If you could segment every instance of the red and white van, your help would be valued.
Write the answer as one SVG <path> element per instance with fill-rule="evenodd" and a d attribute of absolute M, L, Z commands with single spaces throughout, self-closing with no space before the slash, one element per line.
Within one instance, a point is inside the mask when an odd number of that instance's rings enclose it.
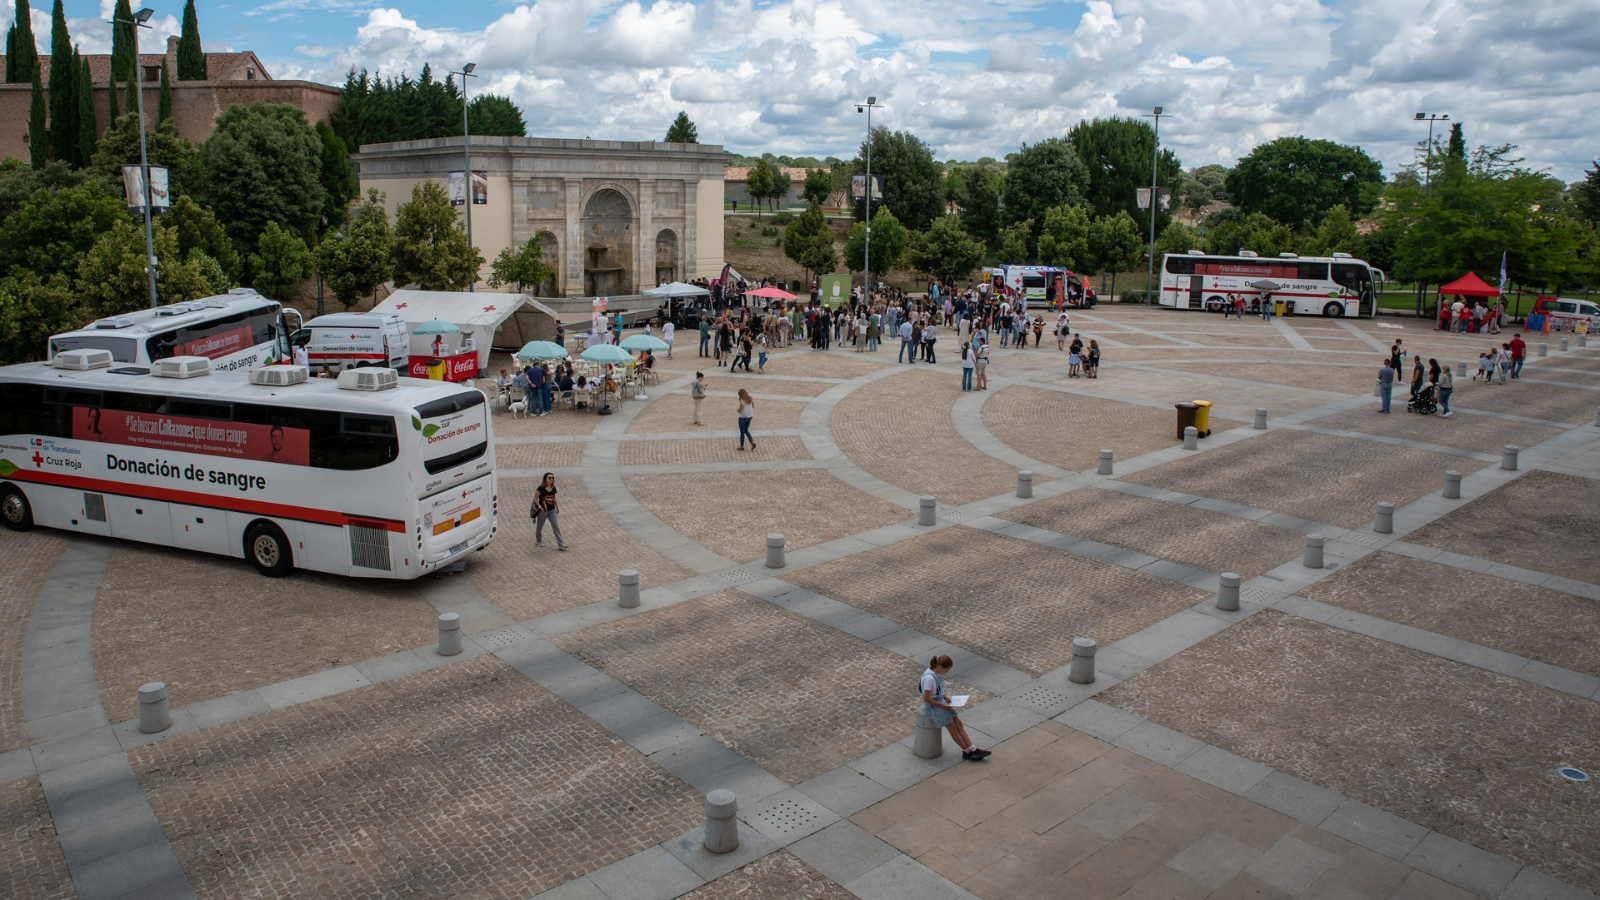
<path fill-rule="evenodd" d="M 1549 330 L 1553 332 L 1557 331 L 1593 333 L 1600 329 L 1600 305 L 1586 300 L 1544 296 L 1537 299 L 1532 313 L 1548 316 L 1550 324 Z"/>

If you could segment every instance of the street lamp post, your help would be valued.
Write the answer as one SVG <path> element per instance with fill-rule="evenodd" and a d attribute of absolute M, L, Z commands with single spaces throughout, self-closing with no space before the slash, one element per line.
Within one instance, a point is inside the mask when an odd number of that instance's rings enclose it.
<path fill-rule="evenodd" d="M 1157 195 L 1157 187 L 1159 152 L 1159 120 L 1164 115 L 1162 107 L 1156 106 L 1148 117 L 1152 117 L 1154 121 L 1154 137 L 1152 155 L 1152 173 L 1149 200 L 1149 246 L 1148 257 L 1146 303 L 1150 303 L 1150 295 L 1153 289 L 1153 264 Z"/>
<path fill-rule="evenodd" d="M 468 118 L 468 106 L 467 79 L 474 76 L 475 63 L 466 63 L 460 72 L 451 72 L 461 76 L 461 86 L 463 109 L 464 192 L 465 230 L 470 251 L 472 244 L 472 217 L 471 208 L 473 201 L 472 171 L 470 165 L 470 130 Z M 468 287 L 469 292 L 475 290 L 476 272 L 474 278 Z"/>
<path fill-rule="evenodd" d="M 1435 121 L 1449 121 L 1449 114 L 1435 114 L 1420 112 L 1415 114 L 1415 121 L 1427 121 L 1429 128 L 1428 135 L 1427 150 L 1424 162 L 1425 187 L 1431 186 L 1431 161 L 1433 146 L 1433 128 Z"/>
<path fill-rule="evenodd" d="M 865 188 L 864 247 L 864 269 L 865 281 L 862 302 L 870 302 L 871 282 L 870 257 L 871 204 L 873 189 L 873 184 L 871 172 L 871 149 L 872 133 L 871 118 L 872 110 L 876 105 L 876 96 L 869 96 L 864 104 L 857 106 L 857 113 L 865 112 L 867 119 L 867 142 Z"/>
<path fill-rule="evenodd" d="M 135 70 L 133 74 L 136 86 L 136 99 L 139 122 L 141 178 L 143 185 L 142 192 L 143 218 L 146 243 L 146 263 L 149 299 L 151 308 L 157 307 L 157 262 L 153 247 L 152 212 L 152 198 L 143 105 L 143 85 L 141 68 L 139 62 L 139 28 L 151 28 L 147 23 L 153 14 L 153 9 L 142 8 L 134 14 L 133 20 L 115 19 L 117 23 L 131 25 L 134 52 Z M 111 88 L 115 92 L 116 85 Z"/>

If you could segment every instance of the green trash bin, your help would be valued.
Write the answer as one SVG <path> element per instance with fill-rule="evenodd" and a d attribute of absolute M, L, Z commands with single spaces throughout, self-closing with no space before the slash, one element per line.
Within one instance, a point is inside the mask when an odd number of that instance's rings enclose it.
<path fill-rule="evenodd" d="M 1181 441 L 1184 437 L 1185 429 L 1191 426 L 1195 426 L 1198 408 L 1193 402 L 1182 402 L 1174 405 L 1177 412 L 1176 431 L 1176 438 Z"/>
<path fill-rule="evenodd" d="M 1195 400 L 1191 402 L 1197 408 L 1194 417 L 1194 425 L 1197 430 L 1198 437 L 1207 437 L 1211 432 L 1209 428 L 1209 417 L 1213 402 L 1204 400 Z"/>

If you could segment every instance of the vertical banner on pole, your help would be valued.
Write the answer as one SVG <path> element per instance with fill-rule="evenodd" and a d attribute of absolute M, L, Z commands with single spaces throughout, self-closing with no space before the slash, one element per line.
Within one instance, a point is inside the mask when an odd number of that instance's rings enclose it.
<path fill-rule="evenodd" d="M 836 309 L 849 298 L 851 280 L 851 276 L 846 274 L 829 274 L 820 276 L 819 281 L 820 285 L 822 302 L 831 308 Z"/>
<path fill-rule="evenodd" d="M 140 216 L 144 215 L 144 184 L 140 165 L 123 165 L 122 170 L 126 198 L 131 215 Z M 152 214 L 163 214 L 170 210 L 169 176 L 167 166 L 150 166 L 151 175 L 150 194 Z"/>
<path fill-rule="evenodd" d="M 472 205 L 487 205 L 488 199 L 488 185 L 487 172 L 483 170 L 472 170 Z"/>
<path fill-rule="evenodd" d="M 466 190 L 465 178 L 462 171 L 450 171 L 448 175 L 448 194 L 451 206 L 461 206 L 465 204 Z"/>

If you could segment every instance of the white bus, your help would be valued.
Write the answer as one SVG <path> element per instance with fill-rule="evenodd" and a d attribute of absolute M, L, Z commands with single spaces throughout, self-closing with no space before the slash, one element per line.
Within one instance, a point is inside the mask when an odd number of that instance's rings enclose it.
<path fill-rule="evenodd" d="M 209 359 L 185 356 L 158 360 L 153 367 L 116 365 L 106 349 L 58 352 L 52 362 L 0 367 L 0 522 L 17 531 L 36 525 L 244 558 L 265 576 L 283 576 L 296 568 L 359 577 L 409 579 L 428 573 L 488 544 L 496 529 L 497 493 L 489 410 L 482 392 L 458 385 L 411 379 L 379 367 L 346 371 L 336 379 L 308 379 L 300 366 L 269 366 L 246 373 L 211 374 Z"/>
<path fill-rule="evenodd" d="M 1181 309 L 1203 309 L 1217 313 L 1238 298 L 1250 305 L 1266 291 L 1274 301 L 1283 301 L 1285 314 L 1316 315 L 1331 317 L 1371 317 L 1376 314 L 1375 281 L 1385 280 L 1382 272 L 1347 254 L 1336 253 L 1329 257 L 1300 257 L 1287 252 L 1276 258 L 1263 258 L 1247 250 L 1235 255 L 1209 255 L 1193 249 L 1185 254 L 1166 254 L 1162 265 L 1160 305 Z"/>
<path fill-rule="evenodd" d="M 160 359 L 177 356 L 194 356 L 210 358 L 213 372 L 239 371 L 291 360 L 289 337 L 302 326 L 300 313 L 245 287 L 222 295 L 135 311 L 99 320 L 82 329 L 56 335 L 50 338 L 47 359 L 65 350 L 107 349 L 116 363 L 148 366 Z"/>

